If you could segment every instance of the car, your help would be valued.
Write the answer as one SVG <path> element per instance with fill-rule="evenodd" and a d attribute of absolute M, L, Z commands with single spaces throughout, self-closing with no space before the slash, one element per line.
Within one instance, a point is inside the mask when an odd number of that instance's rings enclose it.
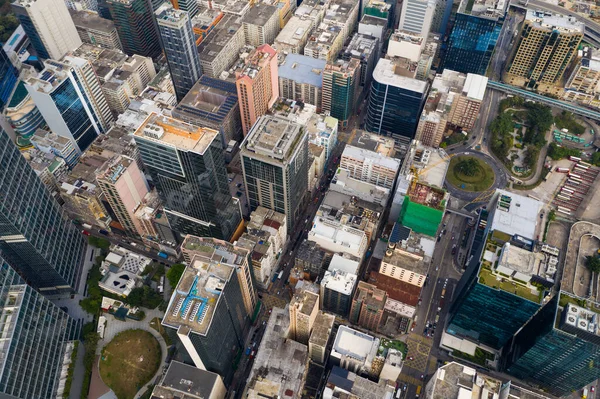
<path fill-rule="evenodd" d="M 100 232 L 98 233 L 108 236 L 109 234 L 110 233 L 106 230 L 102 229 L 98 231 Z"/>
<path fill-rule="evenodd" d="M 445 228 L 442 232 L 443 235 L 445 235 L 447 231 Z"/>
<path fill-rule="evenodd" d="M 90 233 L 85 230 L 82 230 L 82 234 L 86 236 L 90 236 Z"/>
<path fill-rule="evenodd" d="M 452 248 L 451 254 L 454 255 L 456 254 L 457 250 L 456 248 Z"/>
<path fill-rule="evenodd" d="M 280 295 L 280 291 L 278 291 L 277 293 L 278 297 Z"/>
<path fill-rule="evenodd" d="M 272 309 L 269 309 L 269 314 L 273 313 L 272 312 Z"/>
<path fill-rule="evenodd" d="M 406 391 L 407 387 L 407 384 L 404 384 L 403 386 L 403 390 Z"/>
<path fill-rule="evenodd" d="M 595 392 L 595 386 L 591 386 L 590 389 L 590 390 L 592 393 Z"/>
<path fill-rule="evenodd" d="M 409 356 L 408 359 L 409 360 L 414 360 L 414 357 L 413 356 Z"/>
<path fill-rule="evenodd" d="M 413 332 L 414 332 L 414 327 L 411 327 L 410 331 Z"/>
<path fill-rule="evenodd" d="M 425 377 L 424 374 L 421 374 L 420 379 L 423 380 L 424 380 Z"/>
<path fill-rule="evenodd" d="M 441 238 L 441 236 L 438 236 L 437 241 L 438 242 L 440 242 Z"/>
<path fill-rule="evenodd" d="M 540 219 L 543 219 L 544 215 L 544 213 L 541 213 L 540 215 Z"/>
<path fill-rule="evenodd" d="M 453 234 L 451 239 L 454 240 L 455 238 L 455 236 Z"/>

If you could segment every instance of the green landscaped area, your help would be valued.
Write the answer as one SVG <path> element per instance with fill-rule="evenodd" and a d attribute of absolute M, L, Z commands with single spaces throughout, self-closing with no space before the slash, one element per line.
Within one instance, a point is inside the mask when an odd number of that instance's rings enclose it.
<path fill-rule="evenodd" d="M 161 356 L 161 349 L 159 343 L 149 332 L 141 330 L 127 330 L 117 335 L 102 351 L 100 362 L 100 374 L 102 379 L 115 393 L 119 399 L 128 399 L 133 398 L 140 388 L 152 378 L 160 366 Z"/>
<path fill-rule="evenodd" d="M 398 350 L 403 353 L 403 358 L 405 358 L 408 352 L 408 348 L 406 344 L 404 342 L 396 340 L 391 340 L 383 338 L 382 337 L 380 344 L 382 347 L 386 348 L 390 348 Z"/>
<path fill-rule="evenodd" d="M 459 358 L 478 364 L 482 366 L 486 366 L 486 360 L 493 361 L 495 356 L 491 353 L 484 350 L 478 347 L 475 351 L 474 355 L 470 355 L 466 353 L 455 350 L 452 351 L 452 355 Z"/>
<path fill-rule="evenodd" d="M 477 158 L 470 156 L 456 156 L 451 159 L 449 169 L 446 177 L 452 185 L 465 191 L 474 192 L 481 192 L 486 190 L 491 187 L 495 180 L 495 176 L 491 167 Z M 461 167 L 466 162 L 472 163 L 474 168 L 472 175 L 470 175 L 463 173 Z"/>
<path fill-rule="evenodd" d="M 541 299 L 539 293 L 534 294 L 530 288 L 504 278 L 498 279 L 488 268 L 481 268 L 479 275 L 479 282 L 482 284 L 495 289 L 501 289 L 505 291 L 519 296 L 532 302 L 539 303 Z"/>

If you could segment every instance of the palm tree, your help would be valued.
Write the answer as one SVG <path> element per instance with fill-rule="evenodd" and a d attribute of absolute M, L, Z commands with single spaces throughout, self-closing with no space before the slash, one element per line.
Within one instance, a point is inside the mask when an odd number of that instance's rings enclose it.
<path fill-rule="evenodd" d="M 474 158 L 467 158 L 467 159 L 460 161 L 457 166 L 458 171 L 464 175 L 469 176 L 473 176 L 478 172 L 480 165 L 479 167 L 479 162 Z"/>

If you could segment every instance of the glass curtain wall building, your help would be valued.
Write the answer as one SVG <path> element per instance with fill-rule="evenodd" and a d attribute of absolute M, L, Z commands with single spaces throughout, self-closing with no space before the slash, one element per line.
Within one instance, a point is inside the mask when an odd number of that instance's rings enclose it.
<path fill-rule="evenodd" d="M 17 85 L 18 76 L 18 72 L 11 62 L 6 53 L 3 49 L 0 49 L 0 110 L 4 109 L 12 93 Z"/>
<path fill-rule="evenodd" d="M 162 200 L 167 218 L 173 230 L 184 236 L 189 234 L 201 237 L 213 237 L 228 241 L 241 223 L 241 213 L 239 202 L 231 196 L 228 184 L 227 175 L 219 132 L 208 128 L 201 128 L 166 116 L 151 114 L 136 132 L 134 137 L 139 149 L 142 160 Z"/>
<path fill-rule="evenodd" d="M 487 68 L 502 28 L 505 12 L 505 7 L 509 2 L 488 0 L 463 0 L 456 15 L 452 31 L 448 39 L 447 46 L 440 70 L 447 69 L 463 73 L 472 73 L 485 76 Z"/>
<path fill-rule="evenodd" d="M 26 282 L 44 294 L 51 295 L 71 292 L 77 289 L 87 246 L 84 237 L 64 215 L 62 210 L 44 184 L 11 140 L 6 132 L 0 130 L 0 247 L 4 255 L 19 272 Z"/>
<path fill-rule="evenodd" d="M 195 36 L 188 11 L 176 10 L 170 5 L 164 4 L 156 12 L 156 17 L 162 42 L 170 72 L 178 100 L 181 101 L 192 88 L 199 79 L 202 74 L 202 70 L 198 53 L 195 41 Z"/>
<path fill-rule="evenodd" d="M 64 386 L 60 380 L 66 378 L 66 367 L 63 363 L 65 359 L 69 359 L 74 346 L 74 341 L 79 338 L 80 324 L 24 282 L 14 268 L 0 255 L 0 329 L 2 333 L 0 343 L 0 397 L 5 398 L 34 399 L 47 399 L 62 397 Z"/>
<path fill-rule="evenodd" d="M 161 53 L 160 41 L 154 16 L 153 4 L 148 0 L 106 0 L 106 4 L 116 28 L 123 47 L 123 51 L 128 55 L 132 55 L 136 54 L 153 58 L 158 57 Z"/>

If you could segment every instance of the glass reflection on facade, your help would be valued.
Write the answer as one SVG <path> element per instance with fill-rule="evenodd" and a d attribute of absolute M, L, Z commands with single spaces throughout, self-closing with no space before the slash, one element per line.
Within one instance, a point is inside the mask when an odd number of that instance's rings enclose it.
<path fill-rule="evenodd" d="M 4 109 L 5 106 L 10 96 L 17 84 L 18 76 L 18 72 L 11 62 L 6 53 L 3 49 L 0 49 L 0 110 Z"/>
<path fill-rule="evenodd" d="M 492 55 L 502 27 L 502 19 L 489 18 L 461 13 L 457 13 L 453 29 L 448 40 L 446 53 L 440 70 L 447 69 L 463 73 L 473 73 L 485 76 L 488 65 Z"/>
<path fill-rule="evenodd" d="M 62 210 L 40 179 L 4 131 L 0 131 L 0 249 L 4 252 L 4 256 L 33 287 L 46 294 L 52 294 L 70 291 L 77 288 L 87 245 L 84 237 L 63 214 Z"/>
<path fill-rule="evenodd" d="M 0 254 L 0 397 L 27 399 L 48 399 L 62 396 L 62 388 L 59 380 L 67 375 L 60 375 L 63 370 L 63 359 L 69 358 L 74 346 L 73 341 L 78 339 L 80 324 L 24 282 L 10 264 L 5 261 Z"/>

